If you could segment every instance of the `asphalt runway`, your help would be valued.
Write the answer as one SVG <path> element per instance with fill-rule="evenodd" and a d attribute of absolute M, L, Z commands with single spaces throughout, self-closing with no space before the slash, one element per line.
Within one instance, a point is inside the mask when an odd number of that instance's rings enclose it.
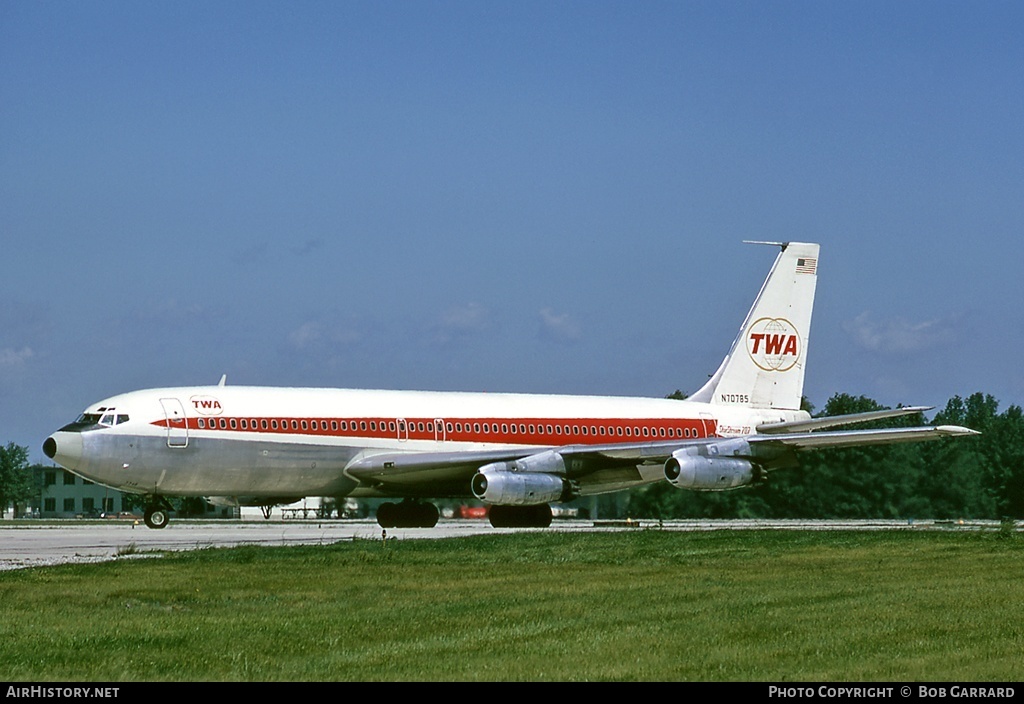
<path fill-rule="evenodd" d="M 120 520 L 84 520 L 25 522 L 8 525 L 0 524 L 0 570 L 6 570 L 60 564 L 146 558 L 163 552 L 246 545 L 332 544 L 339 541 L 384 539 L 383 530 L 372 520 L 272 520 L 266 521 L 200 521 L 174 520 L 163 530 L 151 530 L 140 521 Z M 630 521 L 557 520 L 547 529 L 500 529 L 491 527 L 485 520 L 442 520 L 433 528 L 387 528 L 388 540 L 446 538 L 483 534 L 538 532 L 594 532 L 648 530 L 686 531 L 741 530 L 998 530 L 997 521 L 882 521 L 734 520 Z"/>

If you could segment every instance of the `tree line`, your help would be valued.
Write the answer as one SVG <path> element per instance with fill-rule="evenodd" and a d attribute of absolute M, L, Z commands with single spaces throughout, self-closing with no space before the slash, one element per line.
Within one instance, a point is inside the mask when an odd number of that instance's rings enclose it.
<path fill-rule="evenodd" d="M 662 482 L 630 492 L 626 508 L 629 516 L 661 518 L 781 518 L 985 519 L 1024 518 L 1024 417 L 1020 406 L 1012 405 L 1000 414 L 996 398 L 977 392 L 965 399 L 955 395 L 930 421 L 931 425 L 962 425 L 981 432 L 980 436 L 946 439 L 930 442 L 800 452 L 798 467 L 773 471 L 765 484 L 724 492 L 696 492 L 680 490 Z M 837 394 L 830 398 L 818 415 L 805 399 L 803 408 L 816 417 L 831 416 L 886 409 L 868 397 Z M 929 423 L 921 413 L 873 423 L 869 427 L 912 427 Z"/>
<path fill-rule="evenodd" d="M 1020 406 L 1012 405 L 1000 414 L 996 398 L 977 392 L 965 399 L 955 395 L 929 422 L 933 425 L 962 425 L 981 432 L 981 436 L 947 439 L 932 442 L 801 452 L 799 467 L 772 472 L 765 484 L 724 492 L 695 492 L 676 489 L 664 481 L 624 493 L 626 500 L 610 502 L 635 518 L 790 518 L 979 519 L 1024 518 L 1024 415 Z M 0 447 L 0 507 L 26 507 L 38 496 L 26 448 L 11 443 Z M 867 397 L 835 394 L 815 418 L 884 409 L 879 403 Z M 929 423 L 920 413 L 873 423 L 871 427 L 916 426 Z M 813 414 L 814 408 L 804 399 L 804 409 Z M 684 398 L 678 391 L 669 397 Z"/>

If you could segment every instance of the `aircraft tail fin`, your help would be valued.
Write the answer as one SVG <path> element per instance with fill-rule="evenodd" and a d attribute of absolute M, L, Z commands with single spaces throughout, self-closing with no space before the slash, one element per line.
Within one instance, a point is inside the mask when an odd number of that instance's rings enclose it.
<path fill-rule="evenodd" d="M 766 409 L 799 410 L 802 396 L 808 340 L 817 276 L 819 245 L 810 243 L 758 243 L 780 245 L 781 249 L 771 270 L 745 319 L 729 352 L 716 372 L 703 387 L 687 400 L 719 405 L 736 405 Z"/>

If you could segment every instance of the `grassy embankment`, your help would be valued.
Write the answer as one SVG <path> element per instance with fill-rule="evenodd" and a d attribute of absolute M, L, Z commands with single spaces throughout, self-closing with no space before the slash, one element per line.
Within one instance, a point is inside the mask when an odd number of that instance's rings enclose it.
<path fill-rule="evenodd" d="M 641 531 L 618 534 L 527 534 L 430 541 L 360 541 L 313 547 L 213 549 L 149 559 L 0 572 L 0 680 L 117 681 L 148 680 L 645 680 L 818 681 L 889 680 L 948 681 L 1019 680 L 1024 637 L 1021 577 L 1024 572 L 1024 537 L 990 532 L 744 532 L 676 533 Z"/>

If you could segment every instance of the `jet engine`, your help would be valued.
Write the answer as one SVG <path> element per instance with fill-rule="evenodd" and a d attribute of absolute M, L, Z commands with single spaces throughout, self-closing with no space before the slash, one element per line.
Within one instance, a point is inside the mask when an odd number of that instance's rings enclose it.
<path fill-rule="evenodd" d="M 721 447 L 713 445 L 702 447 L 689 447 L 678 450 L 666 461 L 664 468 L 666 479 L 674 486 L 678 488 L 701 491 L 725 490 L 739 487 L 752 483 L 760 474 L 760 470 L 748 459 L 732 456 L 722 456 Z"/>
<path fill-rule="evenodd" d="M 568 500 L 573 495 L 571 483 L 561 477 L 551 474 L 536 472 L 518 472 L 504 470 L 505 463 L 494 463 L 480 468 L 471 481 L 471 489 L 475 497 L 491 505 L 511 505 L 522 506 L 548 503 Z"/>

